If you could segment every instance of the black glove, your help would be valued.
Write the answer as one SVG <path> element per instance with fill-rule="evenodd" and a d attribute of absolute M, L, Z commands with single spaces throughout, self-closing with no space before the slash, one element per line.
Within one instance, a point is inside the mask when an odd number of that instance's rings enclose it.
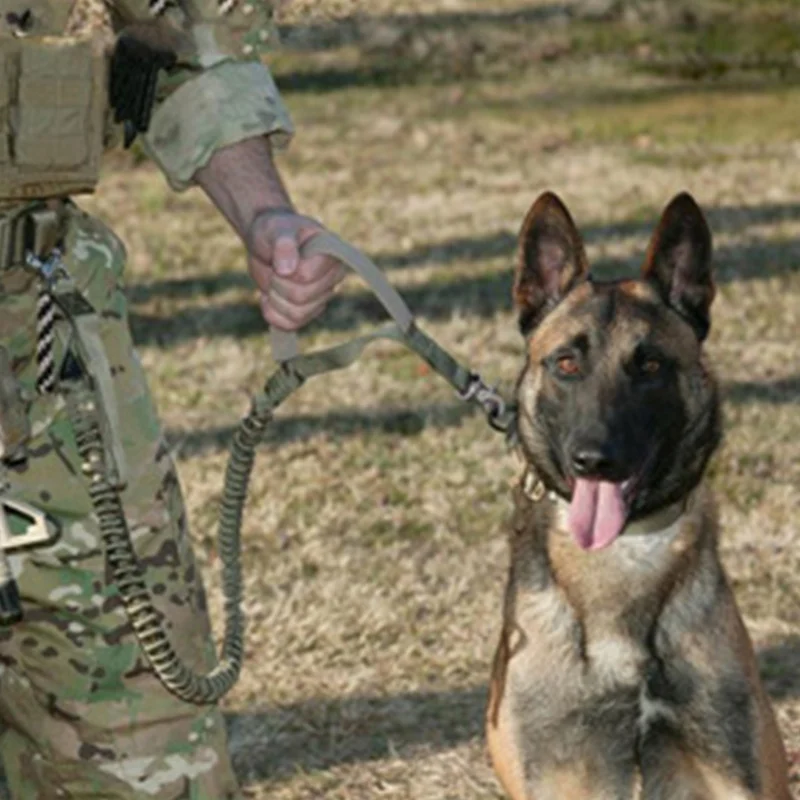
<path fill-rule="evenodd" d="M 119 36 L 112 56 L 109 95 L 110 103 L 115 113 L 115 122 L 124 124 L 124 147 L 129 148 L 138 133 L 145 133 L 148 129 L 155 100 L 159 70 L 170 70 L 178 60 L 174 52 L 157 48 L 131 35 L 123 33 Z"/>

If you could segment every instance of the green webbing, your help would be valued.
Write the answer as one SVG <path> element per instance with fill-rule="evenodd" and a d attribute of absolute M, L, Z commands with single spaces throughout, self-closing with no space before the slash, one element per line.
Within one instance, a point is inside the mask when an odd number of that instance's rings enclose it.
<path fill-rule="evenodd" d="M 489 417 L 490 425 L 505 433 L 513 423 L 514 409 L 502 402 L 499 396 L 482 382 L 479 377 L 455 360 L 451 355 L 412 322 L 404 333 L 396 322 L 386 324 L 372 332 L 340 345 L 325 350 L 296 355 L 283 362 L 283 369 L 290 372 L 303 380 L 316 375 L 350 366 L 358 359 L 369 344 L 380 339 L 396 341 L 412 349 L 455 389 L 462 399 L 478 404 Z M 284 373 L 280 369 L 274 377 Z"/>
<path fill-rule="evenodd" d="M 405 343 L 426 361 L 432 369 L 443 377 L 460 393 L 467 391 L 474 374 L 461 365 L 446 351 L 417 327 L 413 325 L 405 336 Z"/>
<path fill-rule="evenodd" d="M 363 335 L 340 345 L 328 349 L 295 356 L 284 363 L 304 379 L 330 371 L 344 368 L 353 364 L 361 355 L 368 345 L 380 339 L 391 340 L 404 344 L 417 353 L 437 372 L 441 375 L 459 392 L 465 392 L 473 375 L 462 366 L 437 344 L 413 324 L 407 333 L 403 332 L 395 322 L 385 324 L 371 333 Z"/>
<path fill-rule="evenodd" d="M 358 337 L 342 344 L 323 350 L 295 356 L 283 364 L 305 380 L 313 376 L 345 368 L 353 364 L 361 355 L 366 347 L 376 341 L 383 339 L 404 342 L 405 336 L 394 322 L 383 325 L 372 332 Z"/>

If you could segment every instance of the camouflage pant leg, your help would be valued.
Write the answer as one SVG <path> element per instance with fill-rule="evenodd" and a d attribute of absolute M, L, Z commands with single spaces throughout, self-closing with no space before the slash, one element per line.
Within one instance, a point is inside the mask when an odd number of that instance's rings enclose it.
<path fill-rule="evenodd" d="M 8 496 L 41 508 L 61 534 L 55 543 L 9 556 L 23 600 L 24 620 L 9 628 L 0 628 L 0 751 L 14 798 L 137 798 L 211 800 L 238 797 L 227 753 L 224 723 L 219 709 L 183 703 L 165 690 L 148 667 L 107 573 L 72 431 L 62 399 L 58 394 L 34 400 L 29 413 L 32 429 L 27 462 L 7 469 Z M 195 567 L 178 482 L 161 438 L 160 429 L 142 371 L 130 344 L 125 304 L 119 285 L 125 253 L 117 240 L 98 222 L 75 210 L 71 218 L 66 257 L 67 267 L 99 315 L 102 340 L 113 383 L 127 478 L 123 499 L 136 551 L 159 610 L 180 656 L 197 669 L 206 670 L 213 662 L 208 619 L 199 572 Z M 34 355 L 36 286 L 22 271 L 0 273 L 0 345 L 9 350 L 16 377 L 28 391 L 34 386 L 36 367 Z M 59 323 L 59 358 L 68 347 L 66 324 Z"/>

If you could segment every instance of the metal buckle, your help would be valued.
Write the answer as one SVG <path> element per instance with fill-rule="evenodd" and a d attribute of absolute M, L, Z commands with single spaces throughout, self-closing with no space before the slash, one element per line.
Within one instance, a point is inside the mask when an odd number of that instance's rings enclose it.
<path fill-rule="evenodd" d="M 53 248 L 48 256 L 43 259 L 36 255 L 30 250 L 26 252 L 25 257 L 26 264 L 37 272 L 44 280 L 48 286 L 52 286 L 55 281 L 60 277 L 69 277 L 63 259 L 60 248 Z"/>
<path fill-rule="evenodd" d="M 522 490 L 526 497 L 532 502 L 536 503 L 543 499 L 546 493 L 546 488 L 543 481 L 539 477 L 529 466 L 523 476 L 521 483 Z"/>
<path fill-rule="evenodd" d="M 20 501 L 3 498 L 0 502 L 0 549 L 6 552 L 33 545 L 39 545 L 47 543 L 55 538 L 48 528 L 45 514 L 38 509 Z M 17 514 L 23 517 L 27 517 L 29 521 L 29 530 L 23 534 L 15 535 L 11 531 L 7 516 L 7 510 Z"/>
<path fill-rule="evenodd" d="M 499 431 L 504 432 L 508 429 L 508 421 L 502 418 L 506 416 L 507 407 L 506 403 L 495 387 L 491 387 L 485 383 L 478 373 L 471 372 L 469 382 L 464 390 L 458 392 L 458 396 L 465 401 L 474 401 L 481 406 L 487 417 L 490 426 Z"/>

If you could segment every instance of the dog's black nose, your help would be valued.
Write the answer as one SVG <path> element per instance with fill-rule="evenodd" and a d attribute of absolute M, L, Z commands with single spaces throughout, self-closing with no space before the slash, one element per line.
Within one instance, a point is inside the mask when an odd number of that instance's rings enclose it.
<path fill-rule="evenodd" d="M 572 468 L 578 477 L 590 477 L 602 479 L 614 480 L 618 478 L 620 471 L 620 465 L 609 447 L 589 443 L 576 446 L 571 455 Z"/>

